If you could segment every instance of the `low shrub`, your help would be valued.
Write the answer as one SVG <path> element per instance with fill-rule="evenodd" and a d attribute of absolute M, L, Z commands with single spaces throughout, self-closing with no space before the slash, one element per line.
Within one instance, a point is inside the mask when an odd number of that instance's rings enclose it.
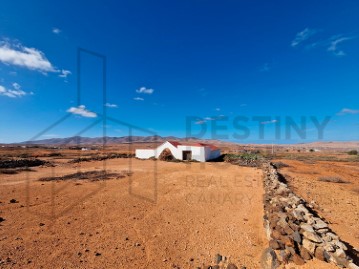
<path fill-rule="evenodd" d="M 358 155 L 358 151 L 356 150 L 351 150 L 347 153 L 350 155 Z"/>
<path fill-rule="evenodd" d="M 343 184 L 348 183 L 350 182 L 346 181 L 339 177 L 329 176 L 324 176 L 326 177 L 321 177 L 317 180 L 324 182 L 336 183 L 340 183 Z"/>

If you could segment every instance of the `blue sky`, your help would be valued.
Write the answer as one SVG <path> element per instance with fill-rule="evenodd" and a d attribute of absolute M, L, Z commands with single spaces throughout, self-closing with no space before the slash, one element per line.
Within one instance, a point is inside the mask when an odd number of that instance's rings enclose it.
<path fill-rule="evenodd" d="M 207 1 L 203 0 L 179 1 L 63 1 L 54 3 L 50 1 L 13 1 L 3 0 L 0 6 L 0 142 L 14 142 L 37 138 L 67 137 L 80 133 L 84 136 L 102 136 L 102 123 L 82 133 L 83 129 L 102 118 L 104 101 L 108 116 L 164 136 L 171 135 L 183 137 L 187 135 L 208 138 L 220 138 L 238 142 L 303 142 L 317 140 L 359 140 L 359 1 Z M 77 52 L 78 47 L 106 56 L 107 100 L 103 100 L 102 59 L 89 54 L 81 53 L 81 98 L 78 104 L 77 87 L 78 83 Z M 128 127 L 107 119 L 105 128 L 109 136 L 128 136 Z M 290 119 L 298 124 L 305 121 L 305 136 L 293 132 L 286 136 L 285 130 Z M 323 128 L 323 137 L 319 137 L 311 116 L 320 123 L 327 117 L 331 118 Z M 48 131 L 40 133 L 66 115 L 70 116 Z M 144 135 L 151 134 L 133 129 L 133 134 Z M 265 134 L 260 137 L 261 127 Z"/>

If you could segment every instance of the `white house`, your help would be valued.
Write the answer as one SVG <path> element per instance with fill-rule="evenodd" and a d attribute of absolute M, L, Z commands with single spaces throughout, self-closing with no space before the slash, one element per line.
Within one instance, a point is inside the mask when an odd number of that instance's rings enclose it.
<path fill-rule="evenodd" d="M 166 141 L 155 149 L 136 149 L 136 157 L 142 159 L 147 159 L 153 157 L 158 158 L 162 152 L 166 149 L 170 150 L 172 154 L 176 159 L 181 160 L 196 160 L 202 162 L 218 158 L 221 154 L 220 149 L 212 145 L 208 144 L 201 143 L 189 144 L 183 144 L 179 142 L 175 141 Z"/>

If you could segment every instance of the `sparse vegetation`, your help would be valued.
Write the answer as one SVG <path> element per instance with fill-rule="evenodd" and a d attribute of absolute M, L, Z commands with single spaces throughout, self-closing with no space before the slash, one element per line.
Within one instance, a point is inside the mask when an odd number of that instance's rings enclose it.
<path fill-rule="evenodd" d="M 358 151 L 356 150 L 351 150 L 347 153 L 350 155 L 358 155 Z"/>
<path fill-rule="evenodd" d="M 225 154 L 223 160 L 224 158 L 224 162 L 245 166 L 259 166 L 260 164 L 264 159 L 264 157 L 258 153 L 245 152 L 247 153 L 237 154 Z"/>
<path fill-rule="evenodd" d="M 56 181 L 77 180 L 88 180 L 93 181 L 102 180 L 106 180 L 114 178 L 119 179 L 128 176 L 132 175 L 132 172 L 131 172 L 127 170 L 122 171 L 119 173 L 111 173 L 107 171 L 103 170 L 99 170 L 101 171 L 92 171 L 78 172 L 62 176 L 54 177 L 44 177 L 39 179 L 39 181 Z"/>
<path fill-rule="evenodd" d="M 289 165 L 280 161 L 279 162 L 275 162 L 272 164 L 276 167 L 274 168 L 281 169 L 279 168 L 289 167 Z"/>
<path fill-rule="evenodd" d="M 97 161 L 101 161 L 109 159 L 122 158 L 132 158 L 136 155 L 129 153 L 111 153 L 109 154 L 96 156 L 86 157 L 82 157 L 74 159 L 69 161 L 69 163 L 77 163 L 82 162 Z"/>
<path fill-rule="evenodd" d="M 48 162 L 38 159 L 10 159 L 8 160 L 4 160 L 0 161 L 0 168 L 10 168 L 27 167 L 33 167 L 43 165 L 48 163 Z"/>
<path fill-rule="evenodd" d="M 325 177 L 321 177 L 317 180 L 324 182 L 337 183 L 345 184 L 350 182 L 346 181 L 339 177 L 329 176 L 323 176 Z"/>

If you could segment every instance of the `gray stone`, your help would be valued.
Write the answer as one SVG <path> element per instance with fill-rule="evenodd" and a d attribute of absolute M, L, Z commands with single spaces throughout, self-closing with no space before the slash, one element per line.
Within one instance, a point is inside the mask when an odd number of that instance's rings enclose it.
<path fill-rule="evenodd" d="M 336 248 L 340 248 L 344 250 L 348 250 L 345 244 L 338 240 L 334 240 L 333 243 L 338 247 Z"/>
<path fill-rule="evenodd" d="M 327 232 L 323 238 L 325 241 L 329 242 L 334 240 L 338 240 L 339 238 L 338 236 L 330 232 L 328 234 Z"/>
<path fill-rule="evenodd" d="M 335 255 L 340 258 L 346 258 L 346 254 L 345 251 L 339 248 L 339 250 L 338 248 L 335 252 Z"/>
<path fill-rule="evenodd" d="M 304 230 L 303 235 L 305 238 L 317 243 L 320 243 L 324 241 L 314 232 L 311 232 L 305 231 Z"/>
<path fill-rule="evenodd" d="M 222 261 L 222 256 L 220 254 L 216 254 L 214 260 L 215 263 L 218 264 Z"/>
<path fill-rule="evenodd" d="M 326 228 L 321 228 L 323 229 L 318 229 L 317 232 L 321 234 L 324 234 L 328 232 L 330 230 Z"/>
<path fill-rule="evenodd" d="M 267 248 L 263 253 L 261 259 L 261 264 L 263 269 L 274 269 L 278 268 L 280 264 L 279 263 L 277 259 L 277 257 L 275 253 L 271 248 Z"/>
<path fill-rule="evenodd" d="M 296 209 L 294 209 L 292 213 L 293 215 L 297 220 L 304 221 L 304 217 L 302 216 L 304 216 L 304 212 L 300 210 Z"/>
<path fill-rule="evenodd" d="M 316 246 L 316 244 L 309 240 L 305 238 L 304 238 L 302 242 L 303 247 L 308 250 L 311 255 L 314 255 L 315 250 Z"/>
<path fill-rule="evenodd" d="M 348 266 L 349 269 L 359 269 L 359 266 L 358 266 L 353 263 L 349 263 Z"/>
<path fill-rule="evenodd" d="M 328 226 L 324 221 L 319 218 L 314 218 L 315 224 L 313 224 L 313 226 L 315 229 L 319 229 L 328 228 Z"/>
<path fill-rule="evenodd" d="M 335 249 L 331 243 L 327 242 L 326 242 L 323 247 L 324 249 L 325 250 L 329 252 L 334 252 L 335 250 Z"/>
<path fill-rule="evenodd" d="M 293 240 L 299 244 L 300 244 L 302 240 L 301 237 L 300 233 L 297 231 L 296 230 L 293 234 Z"/>
<path fill-rule="evenodd" d="M 309 232 L 314 233 L 314 230 L 312 226 L 308 224 L 304 223 L 300 225 L 300 228 L 305 231 Z"/>

